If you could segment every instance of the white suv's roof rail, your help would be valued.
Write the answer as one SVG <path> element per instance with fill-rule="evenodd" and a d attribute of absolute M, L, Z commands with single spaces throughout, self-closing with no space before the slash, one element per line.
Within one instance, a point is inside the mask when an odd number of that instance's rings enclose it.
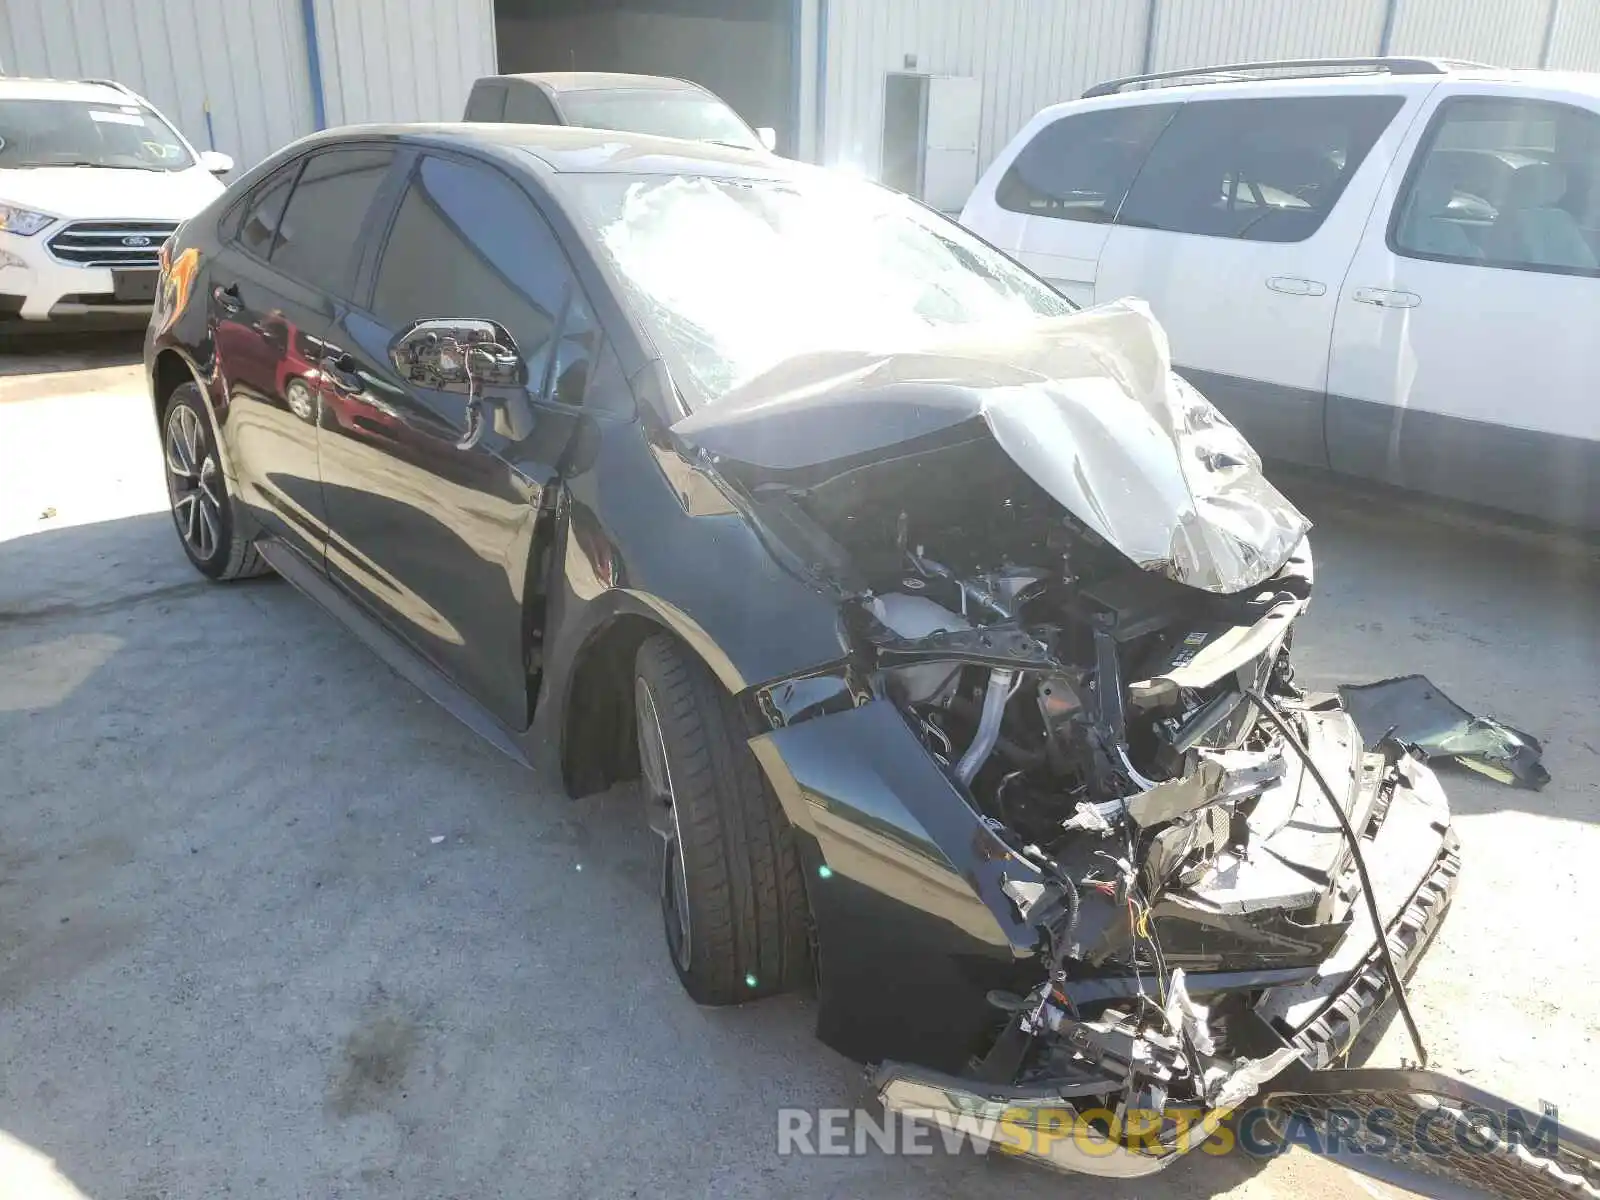
<path fill-rule="evenodd" d="M 137 99 L 137 94 L 132 89 L 121 83 L 114 80 L 93 78 L 95 79 L 83 79 L 76 81 L 83 84 L 109 87 Z"/>
<path fill-rule="evenodd" d="M 1172 80 L 1198 84 L 1235 81 L 1261 74 L 1281 72 L 1280 78 L 1299 78 L 1369 72 L 1396 75 L 1442 75 L 1456 69 L 1490 69 L 1487 64 L 1437 58 L 1401 57 L 1364 57 L 1266 61 L 1193 68 L 1138 75 L 1104 81 L 1091 87 L 1082 94 L 1084 98 L 1112 95 L 1139 84 L 1162 85 Z"/>

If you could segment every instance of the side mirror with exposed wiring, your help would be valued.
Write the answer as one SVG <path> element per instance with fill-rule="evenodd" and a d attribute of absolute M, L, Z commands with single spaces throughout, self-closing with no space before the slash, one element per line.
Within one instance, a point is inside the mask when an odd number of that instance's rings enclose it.
<path fill-rule="evenodd" d="M 467 397 L 463 435 L 457 446 L 463 450 L 476 446 L 490 427 L 513 442 L 527 436 L 533 419 L 526 392 L 529 376 L 528 366 L 510 333 L 496 321 L 468 318 L 429 318 L 412 323 L 390 345 L 390 358 L 403 380 L 413 386 Z"/>

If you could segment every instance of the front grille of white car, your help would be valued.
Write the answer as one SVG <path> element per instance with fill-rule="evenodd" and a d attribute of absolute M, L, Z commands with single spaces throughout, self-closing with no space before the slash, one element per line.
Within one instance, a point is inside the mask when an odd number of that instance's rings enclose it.
<path fill-rule="evenodd" d="M 152 268 L 157 266 L 160 246 L 177 228 L 177 222 L 160 221 L 94 220 L 72 222 L 49 239 L 47 244 L 51 253 L 58 261 L 77 266 L 132 268 Z"/>

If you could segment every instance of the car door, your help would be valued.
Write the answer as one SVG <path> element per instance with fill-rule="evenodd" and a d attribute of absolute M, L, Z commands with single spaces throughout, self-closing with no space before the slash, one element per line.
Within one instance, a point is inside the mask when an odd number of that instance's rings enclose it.
<path fill-rule="evenodd" d="M 1463 81 L 1441 85 L 1406 152 L 1386 181 L 1339 300 L 1329 378 L 1328 434 L 1331 464 L 1338 471 L 1567 524 L 1600 528 L 1600 405 L 1594 400 L 1600 357 L 1600 217 L 1600 106 L 1593 97 L 1536 98 Z"/>
<path fill-rule="evenodd" d="M 499 168 L 481 161 L 431 151 L 415 159 L 370 274 L 369 297 L 343 314 L 337 335 L 347 355 L 328 385 L 321 461 L 330 525 L 327 559 L 331 577 L 511 729 L 526 727 L 531 710 L 530 687 L 538 672 L 538 629 L 525 620 L 535 588 L 529 567 L 541 553 L 558 465 L 576 430 L 586 357 L 599 334 L 558 241 L 528 193 Z M 481 426 L 474 423 L 465 392 L 436 386 L 433 374 L 401 367 L 393 350 L 412 326 L 428 319 L 454 324 L 488 321 L 502 326 L 526 368 L 526 386 L 501 390 Z"/>
<path fill-rule="evenodd" d="M 1323 419 L 1329 349 L 1339 286 L 1356 248 L 1374 194 L 1418 101 L 1404 85 L 1363 82 L 1359 90 L 1343 85 L 1297 87 L 1292 94 L 1190 99 L 1166 125 L 1130 188 L 1100 257 L 1095 295 L 1102 301 L 1126 295 L 1146 299 L 1168 335 L 1174 365 L 1228 416 L 1263 455 L 1325 467 Z"/>
<path fill-rule="evenodd" d="M 219 373 L 226 393 L 226 426 L 239 495 L 262 527 L 321 569 L 327 518 L 321 490 L 317 425 L 321 391 L 320 351 L 332 327 L 338 298 L 351 290 L 365 217 L 391 164 L 393 152 L 385 147 L 341 147 L 316 152 L 270 175 L 227 224 L 234 237 L 211 268 L 209 295 Z"/>
<path fill-rule="evenodd" d="M 1138 103 L 1098 108 L 1040 120 L 1016 140 L 1021 144 L 1009 162 L 997 164 L 979 184 L 961 217 L 962 223 L 1033 270 L 1078 304 L 1088 305 L 1107 297 L 1097 294 L 1097 266 L 1114 218 L 1147 153 L 1180 105 L 1169 103 Z"/>

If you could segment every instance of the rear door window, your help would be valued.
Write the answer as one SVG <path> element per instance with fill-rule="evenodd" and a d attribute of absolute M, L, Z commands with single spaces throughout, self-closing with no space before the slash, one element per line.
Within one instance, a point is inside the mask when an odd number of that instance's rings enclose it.
<path fill-rule="evenodd" d="M 1305 240 L 1317 231 L 1354 173 L 1404 103 L 1399 95 L 1190 100 L 1165 127 L 1130 189 L 1116 220 L 1120 225 L 1253 241 L 1290 242 Z"/>
<path fill-rule="evenodd" d="M 1000 206 L 1013 212 L 1083 222 L 1108 223 L 1113 220 L 1150 149 L 1180 106 L 1175 104 L 1154 104 L 1096 110 L 1060 118 L 1039 131 L 1018 155 L 997 186 L 996 199 Z"/>
<path fill-rule="evenodd" d="M 393 160 L 393 150 L 383 147 L 350 147 L 317 152 L 308 158 L 282 216 L 270 257 L 271 266 L 292 278 L 333 296 L 349 296 L 356 264 L 356 252 L 361 243 L 370 210 Z"/>
<path fill-rule="evenodd" d="M 1446 99 L 1435 116 L 1396 205 L 1390 232 L 1390 248 L 1409 257 L 1557 273 L 1600 274 L 1600 114 L 1563 104 L 1519 98 L 1466 96 Z"/>

